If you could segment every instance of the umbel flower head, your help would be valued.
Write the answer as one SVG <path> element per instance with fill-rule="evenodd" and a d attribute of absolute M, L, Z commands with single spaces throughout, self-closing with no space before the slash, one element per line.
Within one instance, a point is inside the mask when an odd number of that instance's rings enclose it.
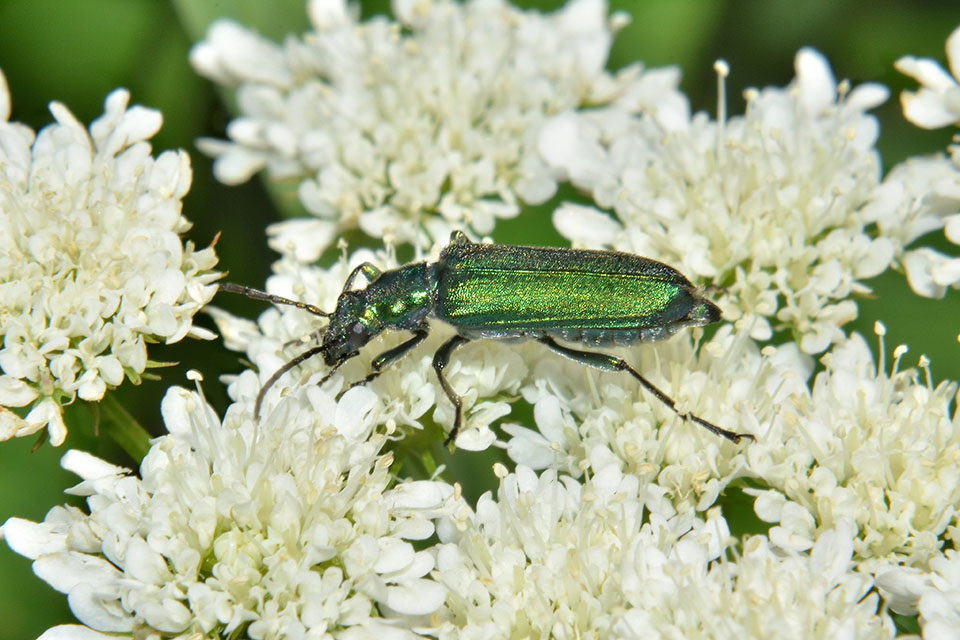
<path fill-rule="evenodd" d="M 884 359 L 875 362 L 863 338 L 856 333 L 823 356 L 825 370 L 816 375 L 808 392 L 792 394 L 771 426 L 767 441 L 749 449 L 747 456 L 750 471 L 767 485 L 769 491 L 746 490 L 757 497 L 754 508 L 760 518 L 775 525 L 769 537 L 784 549 L 809 549 L 823 529 L 833 527 L 838 517 L 848 518 L 859 530 L 853 545 L 863 568 L 886 564 L 924 567 L 941 552 L 946 538 L 956 541 L 957 511 L 960 503 L 960 419 L 954 406 L 958 384 L 948 381 L 932 387 L 927 358 L 920 357 L 920 366 L 926 369 L 926 381 L 919 381 L 916 369 L 899 370 L 906 346 L 896 348 L 891 372 L 886 372 Z M 881 355 L 885 329 L 878 322 Z"/>
<path fill-rule="evenodd" d="M 735 549 L 727 522 L 716 508 L 708 511 L 705 520 L 691 512 L 675 513 L 662 488 L 621 472 L 612 461 L 581 483 L 549 471 L 538 476 L 523 465 L 510 475 L 500 466 L 498 496 L 483 495 L 474 513 L 465 508 L 438 523 L 437 576 L 449 590 L 446 605 L 437 615 L 439 638 L 480 639 L 510 637 L 522 629 L 527 637 L 576 638 L 717 638 L 888 637 L 894 635 L 892 622 L 881 609 L 869 575 L 853 571 L 853 528 L 842 522 L 821 536 L 811 554 L 779 553 L 764 536 L 747 537 L 741 550 Z"/>
<path fill-rule="evenodd" d="M 140 477 L 79 451 L 68 451 L 62 464 L 83 479 L 71 492 L 86 497 L 89 514 L 70 507 L 54 507 L 40 523 L 10 518 L 0 532 L 14 550 L 33 559 L 35 573 L 68 596 L 72 611 L 86 627 L 71 625 L 50 629 L 51 636 L 64 638 L 155 637 L 247 637 L 257 639 L 324 637 L 335 630 L 366 634 L 387 633 L 404 617 L 409 625 L 442 606 L 446 589 L 425 577 L 435 567 L 432 554 L 415 550 L 410 541 L 427 539 L 435 532 L 430 518 L 442 514 L 453 489 L 446 484 L 424 481 L 390 487 L 392 455 L 380 453 L 386 438 L 373 430 L 381 422 L 379 401 L 369 389 L 355 389 L 337 401 L 314 386 L 303 386 L 285 396 L 268 420 L 253 421 L 249 402 L 232 404 L 221 422 L 200 394 L 173 386 L 165 396 L 161 410 L 169 434 L 154 441 L 140 468 Z M 241 395 L 256 393 L 255 375 L 247 373 L 235 385 Z"/>
<path fill-rule="evenodd" d="M 911 159 L 895 169 L 888 178 L 890 185 L 883 195 L 883 201 L 904 201 L 919 192 L 925 197 L 922 215 L 917 215 L 911 226 L 922 234 L 943 227 L 946 238 L 955 245 L 960 245 L 960 145 L 954 144 L 949 147 L 952 163 L 938 157 Z M 896 62 L 896 69 L 920 82 L 921 87 L 918 92 L 904 91 L 900 96 L 905 117 L 915 125 L 929 129 L 960 124 L 960 26 L 949 37 L 946 44 L 946 52 L 952 77 L 935 60 L 905 56 Z M 943 297 L 949 288 L 960 288 L 960 259 L 928 247 L 920 247 L 905 255 L 904 264 L 912 289 L 928 297 Z"/>
<path fill-rule="evenodd" d="M 551 15 L 521 10 L 502 1 L 396 0 L 392 5 L 396 23 L 380 15 L 359 23 L 343 0 L 311 0 L 307 7 L 314 30 L 277 46 L 234 22 L 217 21 L 190 55 L 198 72 L 222 85 L 234 87 L 240 116 L 228 126 L 229 141 L 201 140 L 201 149 L 215 157 L 215 175 L 226 184 L 240 183 L 264 167 L 272 177 L 297 180 L 299 200 L 315 218 L 287 222 L 273 227 L 271 247 L 311 262 L 345 229 L 358 226 L 370 235 L 400 242 L 416 240 L 426 245 L 448 238 L 451 228 L 468 227 L 481 236 L 492 232 L 495 219 L 517 216 L 520 202 L 539 203 L 553 195 L 557 184 L 536 149 L 538 129 L 548 116 L 588 104 L 622 104 L 626 110 L 657 109 L 658 105 L 686 105 L 676 88 L 679 77 L 675 70 L 646 73 L 636 64 L 613 75 L 604 70 L 618 15 L 609 20 L 604 0 L 575 0 Z"/>
<path fill-rule="evenodd" d="M 47 427 L 52 444 L 61 445 L 66 434 L 61 407 L 77 398 L 94 402 L 126 378 L 137 382 L 148 365 L 146 342 L 156 341 L 176 342 L 185 336 L 210 337 L 210 333 L 192 326 L 193 315 L 213 297 L 216 256 L 212 248 L 197 251 L 189 241 L 184 246 L 180 237 L 191 225 L 181 214 L 181 200 L 192 182 L 188 154 L 170 150 L 153 158 L 148 140 L 161 127 L 161 113 L 140 106 L 128 107 L 129 93 L 117 89 L 105 100 L 105 113 L 86 130 L 63 104 L 53 102 L 50 107 L 56 121 L 36 134 L 26 125 L 10 121 L 11 100 L 4 76 L 0 73 L 0 337 L 0 439 L 28 435 Z M 30 406 L 24 418 L 7 408 Z"/>
<path fill-rule="evenodd" d="M 722 305 L 726 319 L 745 323 L 755 339 L 768 340 L 775 329 L 786 329 L 804 353 L 819 353 L 846 336 L 841 327 L 858 315 L 853 296 L 870 291 L 862 280 L 876 276 L 900 260 L 915 291 L 924 295 L 942 295 L 945 283 L 960 281 L 960 260 L 952 262 L 925 249 L 907 251 L 908 245 L 925 233 L 944 226 L 960 204 L 957 167 L 944 158 L 922 158 L 896 168 L 882 181 L 880 160 L 875 144 L 879 129 L 875 118 L 866 112 L 886 100 L 887 88 L 871 83 L 852 88 L 836 81 L 824 56 L 805 48 L 795 58 L 796 78 L 788 87 L 747 91 L 747 113 L 726 119 L 713 120 L 703 114 L 665 124 L 644 114 L 626 114 L 618 106 L 556 115 L 542 130 L 540 147 L 549 163 L 590 194 L 597 208 L 569 204 L 554 213 L 560 232 L 580 246 L 610 247 L 664 260 L 695 280 L 707 279 L 727 289 Z M 717 64 L 721 77 L 728 73 L 725 65 Z"/>

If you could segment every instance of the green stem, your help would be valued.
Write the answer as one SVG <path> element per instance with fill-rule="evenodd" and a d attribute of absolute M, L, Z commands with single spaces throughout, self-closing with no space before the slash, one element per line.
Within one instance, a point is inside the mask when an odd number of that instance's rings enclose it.
<path fill-rule="evenodd" d="M 101 413 L 100 426 L 104 434 L 111 438 L 128 454 L 139 463 L 146 454 L 149 449 L 150 434 L 115 398 L 113 394 L 107 393 L 98 405 Z"/>

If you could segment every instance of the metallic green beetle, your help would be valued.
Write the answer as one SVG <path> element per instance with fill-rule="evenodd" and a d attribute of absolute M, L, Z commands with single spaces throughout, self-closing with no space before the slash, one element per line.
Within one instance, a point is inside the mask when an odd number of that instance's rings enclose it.
<path fill-rule="evenodd" d="M 275 303 L 292 305 L 331 319 L 319 344 L 284 364 L 260 389 L 253 412 L 257 417 L 266 392 L 283 374 L 318 353 L 331 368 L 319 384 L 324 384 L 341 365 L 359 354 L 359 349 L 385 330 L 408 330 L 414 336 L 371 360 L 372 372 L 352 387 L 376 378 L 385 368 L 418 345 L 429 335 L 429 316 L 453 326 L 457 332 L 436 351 L 432 364 L 443 390 L 455 407 L 455 423 L 445 442 L 454 441 L 462 423 L 462 401 L 442 373 L 455 349 L 478 337 L 501 340 L 534 339 L 567 358 L 603 370 L 628 372 L 659 400 L 677 413 L 734 442 L 753 435 L 730 432 L 691 413 L 679 414 L 673 400 L 617 356 L 565 347 L 556 340 L 596 347 L 656 341 L 668 338 L 682 328 L 713 323 L 721 318 L 720 310 L 682 275 L 667 264 L 621 252 L 472 243 L 462 232 L 455 232 L 435 263 L 419 262 L 383 272 L 371 263 L 360 264 L 348 277 L 332 314 L 316 307 L 238 285 L 222 282 L 220 289 Z M 359 273 L 369 281 L 365 289 L 351 289 Z"/>

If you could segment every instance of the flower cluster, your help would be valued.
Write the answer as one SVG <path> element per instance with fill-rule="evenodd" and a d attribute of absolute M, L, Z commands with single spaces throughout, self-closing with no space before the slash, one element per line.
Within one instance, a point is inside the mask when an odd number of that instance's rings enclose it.
<path fill-rule="evenodd" d="M 117 387 L 125 378 L 138 381 L 148 364 L 146 342 L 155 341 L 175 342 L 186 336 L 213 337 L 192 324 L 193 315 L 214 296 L 216 256 L 212 248 L 197 251 L 189 241 L 184 246 L 180 237 L 191 225 L 181 214 L 181 201 L 189 188 L 192 175 L 186 152 L 167 151 L 154 158 L 148 140 L 161 127 L 161 113 L 140 106 L 128 107 L 129 93 L 119 89 L 106 98 L 104 115 L 86 130 L 62 103 L 50 104 L 56 122 L 36 134 L 23 124 L 9 121 L 12 101 L 4 78 L 0 73 L 0 335 L 3 339 L 0 357 L 0 439 L 28 435 L 47 427 L 52 444 L 60 445 L 67 434 L 61 407 L 77 398 L 99 401 L 107 388 Z M 30 410 L 23 418 L 7 408 L 29 406 Z"/>
<path fill-rule="evenodd" d="M 870 576 L 852 572 L 853 530 L 842 523 L 822 535 L 811 553 L 780 555 L 762 535 L 744 540 L 742 556 L 734 560 L 723 557 L 733 550 L 729 527 L 717 509 L 709 511 L 705 521 L 689 513 L 678 515 L 655 485 L 649 485 L 610 464 L 582 484 L 548 471 L 539 476 L 521 465 L 512 475 L 500 468 L 501 483 L 496 501 L 488 494 L 480 499 L 475 513 L 464 510 L 438 527 L 437 574 L 449 591 L 445 612 L 438 613 L 440 638 L 479 638 L 506 637 L 520 628 L 533 637 L 575 638 L 718 637 L 834 637 L 841 629 L 855 637 L 893 637 L 892 621 L 880 611 Z"/>
<path fill-rule="evenodd" d="M 199 394 L 173 387 L 164 398 L 162 412 L 169 434 L 155 441 L 140 470 L 140 478 L 83 452 L 68 452 L 63 464 L 84 480 L 70 492 L 87 497 L 89 515 L 74 508 L 55 507 L 40 524 L 13 518 L 0 528 L 0 533 L 15 550 L 33 559 L 36 573 L 68 596 L 73 612 L 88 628 L 139 637 L 150 629 L 170 634 L 234 637 L 241 630 L 250 638 L 293 638 L 312 630 L 352 629 L 373 633 L 389 627 L 389 620 L 372 615 L 378 609 L 386 616 L 426 616 L 444 604 L 445 589 L 425 577 L 435 566 L 432 554 L 415 550 L 410 541 L 427 539 L 435 530 L 430 518 L 441 515 L 452 488 L 441 483 L 415 482 L 390 488 L 392 455 L 380 453 L 385 438 L 372 432 L 380 420 L 378 400 L 370 390 L 356 389 L 338 401 L 310 386 L 287 395 L 268 419 L 254 423 L 246 402 L 232 405 L 221 422 Z M 255 376 L 247 373 L 236 382 L 237 393 L 256 392 Z"/>
<path fill-rule="evenodd" d="M 915 210 L 910 212 L 907 224 L 897 224 L 903 216 L 894 215 L 887 226 L 890 233 L 904 232 L 915 237 L 942 228 L 947 239 L 955 245 L 960 244 L 960 145 L 951 145 L 951 163 L 938 157 L 911 159 L 893 171 L 888 179 L 892 186 L 877 197 L 880 208 L 889 210 L 891 201 L 903 211 L 905 204 L 916 203 Z M 901 97 L 905 117 L 919 127 L 934 128 L 960 123 L 960 36 L 960 26 L 947 39 L 947 55 L 954 77 L 946 73 L 936 61 L 906 56 L 896 62 L 898 70 L 917 79 L 923 85 L 918 93 L 904 92 Z M 960 259 L 928 247 L 920 247 L 904 255 L 904 266 L 913 289 L 926 297 L 943 297 L 948 288 L 960 288 Z"/>
<path fill-rule="evenodd" d="M 342 0 L 313 0 L 308 7 L 314 31 L 277 45 L 231 21 L 218 21 L 190 55 L 197 72 L 223 85 L 235 88 L 240 116 L 227 127 L 230 141 L 202 140 L 201 149 L 216 157 L 215 172 L 220 181 L 236 185 L 265 167 L 272 177 L 297 180 L 300 203 L 316 218 L 276 225 L 271 231 L 273 249 L 294 253 L 301 261 L 313 261 L 345 229 L 358 226 L 369 235 L 401 241 L 445 241 L 452 228 L 470 227 L 478 236 L 490 233 L 496 219 L 517 216 L 520 202 L 539 203 L 553 195 L 557 183 L 536 150 L 540 125 L 551 115 L 588 104 L 622 104 L 626 109 L 656 112 L 662 106 L 681 102 L 675 70 L 644 73 L 639 66 L 628 67 L 614 76 L 603 70 L 618 17 L 608 22 L 605 0 L 576 0 L 552 15 L 522 11 L 502 1 L 397 0 L 392 4 L 397 23 L 380 16 L 359 23 Z"/>
<path fill-rule="evenodd" d="M 945 224 L 943 218 L 960 204 L 957 168 L 943 159 L 928 159 L 916 171 L 898 170 L 881 184 L 879 157 L 874 145 L 879 130 L 875 119 L 865 112 L 887 99 L 885 87 L 869 84 L 852 89 L 836 82 L 824 57 L 811 50 L 803 50 L 796 56 L 796 80 L 787 87 L 748 91 L 746 114 L 715 122 L 702 114 L 666 125 L 650 116 L 626 114 L 618 106 L 556 115 L 543 129 L 541 148 L 548 162 L 590 193 L 599 208 L 615 211 L 618 221 L 592 206 L 566 205 L 555 212 L 555 221 L 562 234 L 580 245 L 610 247 L 660 259 L 696 279 L 707 278 L 726 288 L 724 316 L 748 325 L 754 339 L 768 340 L 775 328 L 787 328 L 805 353 L 820 353 L 845 336 L 841 327 L 858 314 L 852 296 L 870 291 L 861 281 L 887 269 L 913 239 Z M 921 274 L 949 268 L 952 277 L 960 277 L 960 262 L 931 265 L 932 255 L 920 252 L 903 259 L 914 288 L 921 291 L 921 281 L 945 280 L 941 272 L 925 277 Z M 952 204 L 923 200 L 933 191 L 947 192 L 952 181 Z"/>
<path fill-rule="evenodd" d="M 953 539 L 957 508 L 960 503 L 960 430 L 951 405 L 957 394 L 957 383 L 945 382 L 933 389 L 928 370 L 926 383 L 918 381 L 916 370 L 897 371 L 906 347 L 897 348 L 892 373 L 885 373 L 882 362 L 877 367 L 863 339 L 855 335 L 825 356 L 826 370 L 816 376 L 810 393 L 793 395 L 767 442 L 751 448 L 747 455 L 751 471 L 771 489 L 757 492 L 756 513 L 765 521 L 778 524 L 771 531 L 771 539 L 786 549 L 807 549 L 813 545 L 821 530 L 832 527 L 838 518 L 851 518 L 857 528 L 856 552 L 865 569 L 879 562 L 923 567 L 939 554 L 944 536 Z"/>
<path fill-rule="evenodd" d="M 659 346 L 645 345 L 631 350 L 627 359 L 678 403 L 678 410 L 706 417 L 723 427 L 757 435 L 759 443 L 745 447 L 714 436 L 692 421 L 685 420 L 639 388 L 631 377 L 618 374 L 595 376 L 580 365 L 558 362 L 555 355 L 541 353 L 532 366 L 533 374 L 522 388 L 523 397 L 534 406 L 535 431 L 515 423 L 502 425 L 509 437 L 506 448 L 512 460 L 535 469 L 554 468 L 577 478 L 596 473 L 614 459 L 619 467 L 648 482 L 658 484 L 678 511 L 704 510 L 712 506 L 730 483 L 753 475 L 746 456 L 755 448 L 766 444 L 770 427 L 791 395 L 804 392 L 811 368 L 808 358 L 799 353 L 794 344 L 760 350 L 745 333 L 734 333 L 728 325 L 698 351 L 689 337 L 679 336 Z"/>
<path fill-rule="evenodd" d="M 899 567 L 879 574 L 876 581 L 892 610 L 904 615 L 918 615 L 924 630 L 924 637 L 947 638 L 955 634 L 960 622 L 960 553 L 955 549 L 950 549 L 930 561 L 930 571 Z"/>

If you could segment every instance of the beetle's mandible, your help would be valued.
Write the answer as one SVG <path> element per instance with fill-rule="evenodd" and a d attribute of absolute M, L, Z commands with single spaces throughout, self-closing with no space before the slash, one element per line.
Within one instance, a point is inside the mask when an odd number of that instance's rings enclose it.
<path fill-rule="evenodd" d="M 576 343 L 593 348 L 664 340 L 683 328 L 710 324 L 721 319 L 720 309 L 674 268 L 654 260 L 619 252 L 473 243 L 461 232 L 455 232 L 435 263 L 417 262 L 384 272 L 370 263 L 362 263 L 350 273 L 332 314 L 314 306 L 231 283 L 221 283 L 219 289 L 274 303 L 292 305 L 329 319 L 321 343 L 287 362 L 264 383 L 256 399 L 254 414 L 258 416 L 266 391 L 286 372 L 318 353 L 330 368 L 319 384 L 324 384 L 342 364 L 357 356 L 361 348 L 385 330 L 408 330 L 413 337 L 372 359 L 370 374 L 350 386 L 367 383 L 429 336 L 428 317 L 450 324 L 457 332 L 436 351 L 432 364 L 442 388 L 456 409 L 454 423 L 445 443 L 454 441 L 462 424 L 462 401 L 443 374 L 454 350 L 473 339 L 534 339 L 566 358 L 603 370 L 627 372 L 660 401 L 683 418 L 694 421 L 715 434 L 738 443 L 743 438 L 755 439 L 751 434 L 728 431 L 691 413 L 680 414 L 673 400 L 622 359 L 612 355 L 569 347 L 557 342 Z M 352 289 L 355 280 L 361 273 L 368 282 L 364 289 Z"/>

